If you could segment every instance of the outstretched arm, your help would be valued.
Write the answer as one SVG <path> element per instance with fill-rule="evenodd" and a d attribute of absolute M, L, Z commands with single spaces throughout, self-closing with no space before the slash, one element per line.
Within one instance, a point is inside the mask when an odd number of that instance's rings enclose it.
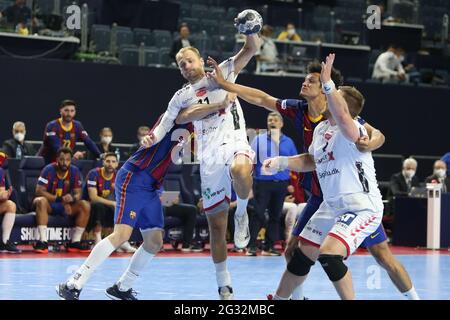
<path fill-rule="evenodd" d="M 207 78 L 214 79 L 218 86 L 227 91 L 236 93 L 239 97 L 251 104 L 266 108 L 271 111 L 277 111 L 276 105 L 277 99 L 262 91 L 257 89 L 229 82 L 224 79 L 223 74 L 217 62 L 212 58 L 208 57 L 207 63 L 214 69 L 214 72 L 207 73 Z"/>
<path fill-rule="evenodd" d="M 302 154 L 289 157 L 277 157 L 266 159 L 263 163 L 262 167 L 263 173 L 270 175 L 274 174 L 280 171 L 289 170 L 297 172 L 309 172 L 314 171 L 316 167 L 315 164 L 314 159 L 311 154 L 307 153 Z"/>
<path fill-rule="evenodd" d="M 194 121 L 202 119 L 210 114 L 226 108 L 229 104 L 233 103 L 236 98 L 236 93 L 228 93 L 224 101 L 219 103 L 205 104 L 196 104 L 182 110 L 177 117 L 175 121 L 178 124 L 185 124 Z"/>
<path fill-rule="evenodd" d="M 335 57 L 335 54 L 329 54 L 326 59 L 326 63 L 322 62 L 322 70 L 320 76 L 323 88 L 327 97 L 328 108 L 331 113 L 334 120 L 346 138 L 351 141 L 356 142 L 360 136 L 359 130 L 348 110 L 348 106 L 343 96 L 336 90 L 334 82 L 331 79 L 331 71 Z"/>

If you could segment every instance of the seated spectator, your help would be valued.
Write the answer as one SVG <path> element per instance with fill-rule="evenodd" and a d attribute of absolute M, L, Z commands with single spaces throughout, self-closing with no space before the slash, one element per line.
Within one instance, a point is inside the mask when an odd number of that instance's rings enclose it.
<path fill-rule="evenodd" d="M 21 251 L 10 241 L 10 237 L 14 224 L 16 212 L 16 205 L 10 198 L 12 192 L 12 188 L 6 189 L 6 183 L 5 179 L 6 173 L 1 166 L 6 159 L 6 155 L 0 152 L 0 159 L 2 159 L 0 165 L 0 215 L 3 215 L 2 228 L 2 238 L 0 244 L 0 252 L 15 253 L 20 253 Z"/>
<path fill-rule="evenodd" d="M 415 175 L 417 168 L 417 161 L 413 158 L 408 158 L 403 161 L 403 167 L 401 172 L 392 175 L 390 182 L 389 191 L 390 196 L 408 195 L 412 187 L 419 187 L 420 185 L 419 179 Z"/>
<path fill-rule="evenodd" d="M 447 166 L 445 162 L 441 160 L 437 160 L 434 164 L 433 170 L 433 174 L 430 176 L 426 178 L 425 182 L 428 183 L 441 183 L 442 185 L 442 193 L 450 193 L 450 177 L 447 176 Z"/>
<path fill-rule="evenodd" d="M 175 57 L 179 50 L 184 47 L 194 46 L 194 42 L 190 39 L 189 38 L 190 34 L 190 30 L 188 25 L 186 24 L 188 23 L 182 23 L 179 28 L 179 35 L 173 42 L 169 56 L 170 55 L 174 63 L 175 61 Z"/>
<path fill-rule="evenodd" d="M 286 30 L 281 32 L 278 36 L 277 40 L 287 40 L 301 42 L 302 40 L 299 34 L 297 33 L 296 32 L 295 25 L 292 23 L 288 23 L 286 27 Z"/>
<path fill-rule="evenodd" d="M 377 79 L 383 81 L 383 82 L 391 80 L 407 81 L 407 77 L 406 72 L 402 65 L 404 58 L 405 52 L 403 48 L 393 45 L 391 45 L 388 50 L 380 54 L 377 59 L 375 63 L 372 75 L 372 79 Z"/>
<path fill-rule="evenodd" d="M 137 131 L 137 138 L 138 142 L 134 143 L 129 149 L 127 157 L 129 157 L 134 153 L 140 148 L 140 144 L 142 140 L 145 136 L 149 134 L 150 130 L 151 129 L 147 126 L 140 126 Z"/>
<path fill-rule="evenodd" d="M 203 251 L 203 247 L 193 242 L 193 236 L 199 210 L 196 206 L 189 204 L 184 203 L 180 203 L 179 197 L 170 204 L 168 205 L 163 205 L 163 211 L 165 216 L 169 216 L 179 218 L 182 222 L 182 226 L 183 234 L 182 245 L 181 252 L 199 252 Z M 164 189 L 160 187 L 159 191 L 161 196 L 164 192 Z"/>
<path fill-rule="evenodd" d="M 102 128 L 99 135 L 100 139 L 100 141 L 96 144 L 98 149 L 99 149 L 101 154 L 114 153 L 115 153 L 117 157 L 117 161 L 120 161 L 120 152 L 119 148 L 112 144 L 113 137 L 114 137 L 112 129 L 108 127 L 103 127 L 105 128 Z M 96 160 L 96 155 L 94 153 L 90 152 L 89 151 L 88 158 L 88 159 L 92 160 Z"/>
<path fill-rule="evenodd" d="M 16 0 L 14 4 L 8 7 L 0 13 L 0 18 L 6 17 L 7 23 L 16 27 L 19 23 L 26 24 L 31 20 L 32 12 L 30 8 L 26 6 L 26 0 Z"/>
<path fill-rule="evenodd" d="M 450 152 L 447 153 L 440 159 L 445 162 L 447 167 L 447 174 L 446 174 L 449 178 L 450 176 Z"/>
<path fill-rule="evenodd" d="M 268 25 L 264 25 L 261 32 L 261 45 L 259 49 L 256 53 L 255 56 L 258 63 L 258 69 L 263 72 L 269 70 L 278 70 L 278 53 L 277 48 L 272 38 L 273 31 L 272 27 Z"/>
<path fill-rule="evenodd" d="M 21 159 L 25 156 L 35 156 L 36 152 L 32 144 L 25 142 L 26 130 L 25 123 L 18 121 L 13 124 L 12 133 L 14 138 L 4 141 L 2 148 L 9 158 Z"/>
<path fill-rule="evenodd" d="M 102 240 L 102 235 L 103 227 L 112 228 L 114 227 L 114 215 L 116 203 L 115 200 L 115 181 L 118 164 L 118 159 L 116 153 L 106 153 L 103 162 L 103 166 L 91 170 L 87 175 L 84 193 L 84 199 L 91 202 L 91 212 L 89 221 L 87 227 L 87 231 L 94 229 L 95 243 L 96 244 Z M 119 252 L 128 252 L 132 253 L 137 250 L 126 240 L 119 249 Z"/>
<path fill-rule="evenodd" d="M 57 151 L 62 147 L 69 148 L 74 152 L 76 141 L 83 141 L 86 147 L 98 158 L 100 158 L 101 154 L 94 142 L 90 138 L 88 134 L 85 130 L 81 122 L 74 120 L 76 113 L 76 103 L 72 100 L 64 100 L 60 106 L 60 118 L 47 123 L 44 135 L 43 144 L 38 154 L 44 158 L 47 164 L 55 161 Z M 75 159 L 82 159 L 86 157 L 86 152 L 77 151 L 73 155 Z"/>
<path fill-rule="evenodd" d="M 90 205 L 88 201 L 82 200 L 81 175 L 79 169 L 71 164 L 73 154 L 71 149 L 63 147 L 56 152 L 57 161 L 46 166 L 41 173 L 36 188 L 36 197 L 33 202 L 33 206 L 36 212 L 36 219 L 39 235 L 39 239 L 34 247 L 34 251 L 38 253 L 48 253 L 47 233 L 48 215 L 56 215 L 75 217 L 75 229 L 72 236 L 71 242 L 68 246 L 68 252 L 90 252 L 81 245 L 81 238 L 89 220 L 90 210 Z"/>

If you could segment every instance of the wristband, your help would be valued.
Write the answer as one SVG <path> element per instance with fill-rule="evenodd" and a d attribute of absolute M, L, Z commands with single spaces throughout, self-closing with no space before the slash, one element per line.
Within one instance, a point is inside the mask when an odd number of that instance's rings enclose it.
<path fill-rule="evenodd" d="M 328 82 L 324 83 L 322 83 L 322 87 L 323 91 L 326 95 L 330 94 L 335 88 L 335 84 L 334 84 L 333 80 L 329 80 Z"/>
<path fill-rule="evenodd" d="M 287 169 L 288 167 L 288 157 L 279 157 L 279 167 L 278 171 L 283 171 Z"/>

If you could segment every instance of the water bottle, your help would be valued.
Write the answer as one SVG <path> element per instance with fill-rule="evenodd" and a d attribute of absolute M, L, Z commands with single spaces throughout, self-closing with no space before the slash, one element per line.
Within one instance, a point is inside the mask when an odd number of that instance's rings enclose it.
<path fill-rule="evenodd" d="M 17 145 L 16 152 L 16 158 L 18 159 L 22 159 L 22 150 L 20 146 L 21 145 Z"/>
<path fill-rule="evenodd" d="M 118 148 L 116 148 L 115 151 L 115 153 L 117 157 L 118 162 L 120 162 L 120 152 Z"/>

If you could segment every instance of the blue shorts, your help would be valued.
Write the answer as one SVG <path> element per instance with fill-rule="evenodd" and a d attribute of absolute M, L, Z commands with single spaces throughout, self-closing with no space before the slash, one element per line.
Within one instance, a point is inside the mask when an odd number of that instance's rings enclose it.
<path fill-rule="evenodd" d="M 306 205 L 299 216 L 298 217 L 296 222 L 293 228 L 292 233 L 293 236 L 298 237 L 307 223 L 314 214 L 318 209 L 320 205 L 323 201 L 323 197 L 321 196 L 316 196 L 312 195 L 308 200 Z"/>
<path fill-rule="evenodd" d="M 114 219 L 114 224 L 126 224 L 134 228 L 140 228 L 141 230 L 154 229 L 164 229 L 164 217 L 161 202 L 158 194 L 154 186 L 156 181 L 146 171 L 139 171 L 135 172 L 129 171 L 122 167 L 117 174 L 115 185 L 116 205 Z"/>
<path fill-rule="evenodd" d="M 369 236 L 365 238 L 365 240 L 361 243 L 360 247 L 362 247 L 367 248 L 378 244 L 383 242 L 387 240 L 387 237 L 382 224 L 380 224 L 376 231 Z"/>
<path fill-rule="evenodd" d="M 67 214 L 66 213 L 63 204 L 60 202 L 54 202 L 49 204 L 52 210 L 50 214 L 53 215 L 59 215 L 63 216 Z"/>

